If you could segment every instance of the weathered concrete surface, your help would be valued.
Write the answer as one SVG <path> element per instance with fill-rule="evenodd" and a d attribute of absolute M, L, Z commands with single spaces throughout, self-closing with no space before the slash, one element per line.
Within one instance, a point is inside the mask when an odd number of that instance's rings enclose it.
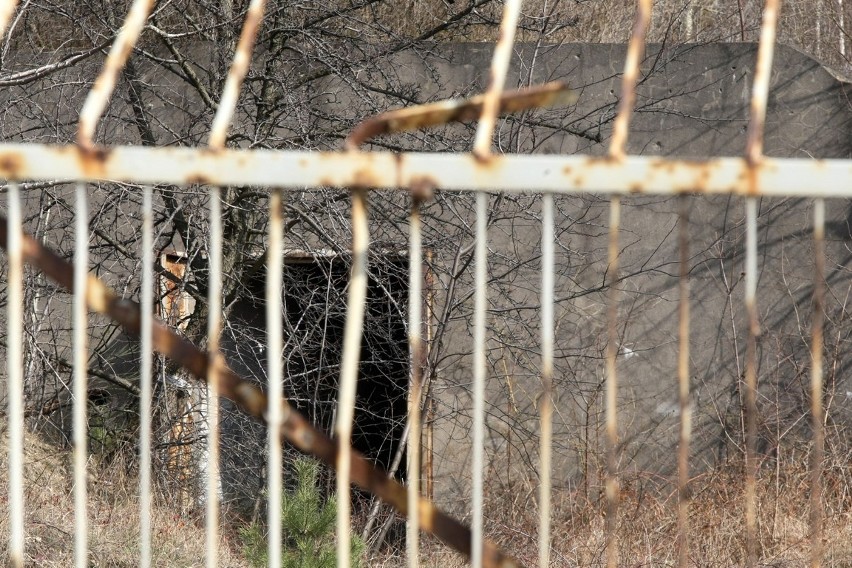
<path fill-rule="evenodd" d="M 665 479 L 673 471 L 677 429 L 676 392 L 678 250 L 676 200 L 646 197 L 625 199 L 622 217 L 620 357 L 622 468 L 646 479 Z M 493 199 L 496 219 L 490 227 L 489 353 L 487 471 L 492 484 L 535 480 L 537 455 L 538 340 L 539 230 L 538 199 Z M 593 496 L 603 462 L 603 367 L 607 274 L 606 250 L 607 204 L 594 198 L 557 199 L 557 316 L 556 487 L 584 490 L 586 477 Z M 693 467 L 697 470 L 737 456 L 740 439 L 740 387 L 744 370 L 743 207 L 741 200 L 696 198 L 690 201 L 690 266 L 693 314 L 691 365 L 694 412 Z M 747 43 L 670 48 L 649 47 L 627 150 L 636 154 L 693 157 L 743 155 L 755 48 Z M 763 331 L 760 343 L 761 451 L 772 454 L 779 441 L 773 430 L 779 419 L 790 425 L 806 412 L 810 294 L 812 283 L 811 204 L 805 200 L 761 201 L 759 306 Z M 565 80 L 582 91 L 577 106 L 499 122 L 497 144 L 502 150 L 602 154 L 607 151 L 625 46 L 568 45 L 543 49 L 535 57 L 532 81 Z M 764 151 L 770 156 L 852 158 L 852 89 L 813 61 L 792 49 L 779 46 L 774 63 Z M 436 371 L 435 494 L 442 504 L 464 510 L 457 499 L 469 491 L 471 387 L 471 302 L 467 279 L 456 297 L 468 298 L 448 324 Z M 491 51 L 489 46 L 441 46 L 439 52 L 448 58 L 433 65 L 439 80 L 428 83 L 429 73 L 422 73 L 424 92 L 446 93 L 434 86 L 444 81 L 460 93 L 483 88 Z M 828 204 L 829 322 L 839 322 L 846 291 L 843 275 L 848 267 L 848 204 L 840 200 Z M 845 332 L 838 328 L 828 333 L 834 343 L 826 349 L 836 391 L 835 418 L 848 427 L 852 403 L 843 377 Z M 534 51 L 526 45 L 516 53 L 514 72 L 525 80 Z M 434 227 L 436 263 L 452 263 L 452 254 L 439 252 L 446 244 L 437 218 Z M 800 423 L 793 431 L 807 438 L 807 428 Z M 417 75 L 417 60 L 406 71 Z M 468 207 L 463 221 L 474 221 Z M 450 286 L 444 278 L 441 293 Z"/>

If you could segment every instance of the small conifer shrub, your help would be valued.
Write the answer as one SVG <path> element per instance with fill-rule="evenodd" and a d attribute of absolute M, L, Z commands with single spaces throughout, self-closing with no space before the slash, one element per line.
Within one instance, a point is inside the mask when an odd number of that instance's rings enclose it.
<path fill-rule="evenodd" d="M 294 463 L 297 480 L 295 491 L 283 491 L 281 520 L 282 536 L 282 568 L 334 568 L 336 564 L 335 533 L 336 497 L 324 499 L 318 487 L 319 463 L 304 457 Z M 244 554 L 252 568 L 268 567 L 267 532 L 262 524 L 254 523 L 240 531 Z M 353 535 L 351 542 L 351 567 L 360 568 L 365 543 Z"/>

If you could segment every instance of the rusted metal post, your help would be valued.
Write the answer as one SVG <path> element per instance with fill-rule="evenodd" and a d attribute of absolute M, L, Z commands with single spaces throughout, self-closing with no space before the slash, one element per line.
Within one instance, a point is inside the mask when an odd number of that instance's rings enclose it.
<path fill-rule="evenodd" d="M 605 406 L 606 412 L 606 460 L 607 468 L 605 480 L 606 512 L 605 528 L 606 536 L 606 560 L 608 568 L 616 568 L 618 561 L 618 506 L 619 498 L 617 396 L 618 389 L 617 362 L 619 343 L 617 330 L 618 308 L 618 274 L 620 199 L 619 195 L 612 195 L 610 203 L 608 268 L 610 286 L 609 302 L 607 313 L 606 384 Z M 625 159 L 629 127 L 636 96 L 635 90 L 638 79 L 640 62 L 645 50 L 645 40 L 651 17 L 652 0 L 638 0 L 634 24 L 628 46 L 622 82 L 621 93 L 609 148 L 609 155 L 612 161 L 620 162 Z"/>
<path fill-rule="evenodd" d="M 825 223 L 825 207 L 824 200 L 818 198 L 814 203 L 814 254 L 815 260 L 814 273 L 811 356 L 811 417 L 813 437 L 813 445 L 811 461 L 810 528 L 811 545 L 810 568 L 818 568 L 822 565 L 823 555 L 823 531 L 822 478 L 824 454 L 824 439 L 823 378 L 823 332 L 825 284 L 825 245 L 824 241 Z"/>

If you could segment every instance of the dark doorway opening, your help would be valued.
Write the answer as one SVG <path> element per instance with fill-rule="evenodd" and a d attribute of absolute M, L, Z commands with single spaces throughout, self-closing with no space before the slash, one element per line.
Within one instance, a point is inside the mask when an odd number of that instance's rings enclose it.
<path fill-rule="evenodd" d="M 284 395 L 321 430 L 332 434 L 335 425 L 350 267 L 348 259 L 335 255 L 289 254 L 284 273 Z M 406 455 L 400 444 L 406 420 L 409 377 L 409 356 L 406 330 L 408 282 L 408 264 L 406 258 L 382 256 L 369 264 L 368 294 L 361 351 L 352 444 L 354 448 L 386 471 L 398 462 L 395 478 L 404 482 Z M 235 370 L 265 383 L 267 366 L 265 301 L 264 297 L 265 283 L 262 277 L 246 284 L 249 298 L 232 307 L 229 327 L 223 339 L 223 348 L 229 363 Z M 258 435 L 255 458 L 263 456 L 263 437 Z M 334 490 L 330 477 L 323 476 L 329 490 Z M 245 459 L 235 460 L 244 471 Z M 245 427 L 235 428 L 234 432 L 245 432 Z"/>
<path fill-rule="evenodd" d="M 349 263 L 338 257 L 289 259 L 285 272 L 285 392 L 315 425 L 327 432 L 333 432 L 336 417 L 339 379 L 349 277 Z M 409 373 L 409 357 L 405 322 L 408 290 L 407 260 L 383 257 L 369 266 L 368 292 L 361 351 L 352 446 L 385 470 L 389 470 L 397 457 L 406 420 Z M 395 477 L 404 481 L 405 454 L 403 449 Z"/>

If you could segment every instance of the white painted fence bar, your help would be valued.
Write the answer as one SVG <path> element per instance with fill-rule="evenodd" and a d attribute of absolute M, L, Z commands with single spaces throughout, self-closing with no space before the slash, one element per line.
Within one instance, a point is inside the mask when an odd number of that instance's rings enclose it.
<path fill-rule="evenodd" d="M 711 158 L 704 160 L 681 160 L 647 156 L 629 156 L 619 159 L 573 155 L 494 155 L 484 162 L 464 153 L 317 152 L 180 148 L 153 148 L 125 145 L 87 153 L 78 147 L 19 144 L 0 144 L 0 177 L 22 181 L 113 181 L 146 184 L 164 183 L 278 187 L 301 190 L 307 187 L 328 187 L 349 188 L 356 185 L 382 189 L 401 188 L 424 184 L 450 191 L 501 191 L 509 193 L 548 191 L 557 194 L 678 194 L 682 193 L 748 195 L 779 197 L 807 196 L 818 197 L 844 197 L 852 195 L 852 160 L 764 159 L 751 166 L 745 158 Z"/>
<path fill-rule="evenodd" d="M 267 488 L 268 493 L 267 508 L 268 552 L 269 568 L 279 568 L 281 564 L 282 538 L 281 516 L 282 500 L 282 478 L 283 456 L 281 433 L 282 417 L 281 398 L 286 395 L 283 391 L 283 307 L 284 285 L 283 281 L 284 261 L 283 239 L 284 235 L 283 200 L 283 192 L 275 188 L 270 194 L 269 211 L 269 243 L 267 252 L 266 297 L 268 402 L 267 413 L 268 431 Z"/>
<path fill-rule="evenodd" d="M 473 511 L 471 526 L 472 532 L 472 543 L 471 564 L 475 567 L 482 567 L 483 518 L 482 513 L 484 494 L 485 397 L 486 365 L 486 351 L 487 265 L 488 261 L 487 238 L 489 194 L 480 192 L 476 197 L 475 245 L 474 260 L 474 292 L 473 369 L 472 460 L 472 487 L 471 504 Z"/>
<path fill-rule="evenodd" d="M 217 185 L 210 189 L 209 216 L 209 242 L 208 246 L 209 264 L 207 306 L 208 310 L 207 343 L 208 362 L 206 399 L 203 407 L 206 413 L 203 419 L 206 425 L 206 440 L 205 531 L 206 542 L 205 563 L 207 568 L 215 568 L 218 564 L 220 464 L 220 432 L 219 427 L 220 405 L 220 368 L 224 366 L 224 358 L 220 351 L 220 339 L 223 322 L 223 275 L 222 268 L 223 246 L 222 219 L 222 188 Z"/>
<path fill-rule="evenodd" d="M 24 303 L 23 280 L 24 273 L 21 237 L 23 218 L 19 183 L 13 181 L 8 184 L 8 213 L 9 221 L 7 239 L 8 250 L 7 353 L 6 401 L 8 448 L 8 485 L 7 489 L 9 532 L 8 561 L 11 568 L 24 568 L 25 533 L 24 522 L 24 410 L 25 406 L 24 395 L 23 352 L 24 339 L 23 332 L 23 307 Z M 0 6 L 0 39 L 4 36 L 18 0 L 6 0 Z"/>
<path fill-rule="evenodd" d="M 142 207 L 143 223 L 142 229 L 143 235 L 141 256 L 140 327 L 140 413 L 139 466 L 140 548 L 140 568 L 149 568 L 152 564 L 152 521 L 151 516 L 153 504 L 152 479 L 152 455 L 153 371 L 153 346 L 154 284 L 153 189 L 150 185 L 143 188 L 143 203 Z"/>
<path fill-rule="evenodd" d="M 689 495 L 688 491 L 689 471 L 689 451 L 691 428 L 690 388 L 689 365 L 689 337 L 690 333 L 688 267 L 689 234 L 688 227 L 688 206 L 684 197 L 679 200 L 679 244 L 680 260 L 679 283 L 679 323 L 678 330 L 679 340 L 677 373 L 679 412 L 678 473 L 677 482 L 677 555 L 679 568 L 687 568 L 689 561 L 688 539 L 689 521 Z"/>
<path fill-rule="evenodd" d="M 368 192 L 362 188 L 354 188 L 351 195 L 352 247 L 352 265 L 347 304 L 347 313 L 344 331 L 338 399 L 337 419 L 335 429 L 337 441 L 336 480 L 337 514 L 337 567 L 350 568 L 351 523 L 350 480 L 352 448 L 351 439 L 354 416 L 364 316 L 366 309 L 367 287 L 367 258 L 369 249 Z"/>
<path fill-rule="evenodd" d="M 542 251 L 541 268 L 541 370 L 542 392 L 539 400 L 540 426 L 539 509 L 539 532 L 538 539 L 540 568 L 548 568 L 550 564 L 552 468 L 552 425 L 554 391 L 553 382 L 555 322 L 554 317 L 554 269 L 555 262 L 554 243 L 555 239 L 554 202 L 552 194 L 547 193 L 542 196 L 542 230 L 541 247 Z"/>
<path fill-rule="evenodd" d="M 9 563 L 14 568 L 22 568 L 24 564 L 24 480 L 23 475 L 24 399 L 23 352 L 24 339 L 23 332 L 23 311 L 24 301 L 23 278 L 24 274 L 21 236 L 22 228 L 22 211 L 19 185 L 13 181 L 9 186 L 8 201 L 9 228 L 7 237 L 9 249 L 8 259 L 7 338 L 7 367 L 6 410 L 8 418 L 9 477 L 8 494 L 10 530 L 9 551 Z"/>
<path fill-rule="evenodd" d="M 620 216 L 620 195 L 614 194 L 610 199 L 609 242 L 607 275 L 611 282 L 607 311 L 606 379 L 605 414 L 606 430 L 606 472 L 604 481 L 606 504 L 605 526 L 606 568 L 617 568 L 619 560 L 618 545 L 618 510 L 620 490 L 619 461 L 619 441 L 617 417 L 618 382 L 617 359 L 620 343 L 617 330 L 619 297 L 617 285 L 618 275 Z M 652 0 L 637 0 L 633 28 L 627 50 L 619 100 L 608 152 L 611 160 L 624 160 L 631 118 L 634 109 L 640 62 L 645 50 L 645 39 L 651 20 Z"/>
<path fill-rule="evenodd" d="M 489 217 L 488 210 L 489 198 L 487 194 L 478 194 L 476 200 L 475 294 L 473 365 L 473 425 L 471 519 L 472 539 L 471 565 L 475 568 L 481 568 L 483 563 L 484 523 L 485 411 L 486 355 L 485 351 L 486 333 L 487 283 L 487 230 Z M 512 51 L 513 43 L 521 6 L 521 0 L 507 0 L 504 5 L 498 41 L 492 57 L 488 87 L 485 94 L 474 141 L 473 153 L 479 161 L 490 159 L 493 134 L 501 96 Z"/>
<path fill-rule="evenodd" d="M 679 201 L 679 286 L 678 365 L 677 372 L 679 416 L 678 476 L 677 486 L 677 552 L 679 568 L 686 568 L 689 564 L 689 461 L 692 407 L 690 389 L 690 302 L 689 269 L 689 205 L 687 196 L 680 196 Z"/>
<path fill-rule="evenodd" d="M 75 231 L 73 316 L 73 406 L 72 410 L 73 420 L 72 432 L 73 440 L 74 554 L 76 568 L 88 567 L 87 468 L 88 429 L 87 424 L 88 384 L 88 311 L 84 291 L 87 287 L 89 252 L 88 209 L 87 186 L 83 183 L 77 183 L 75 195 Z"/>
<path fill-rule="evenodd" d="M 610 202 L 610 209 L 608 233 L 608 260 L 605 278 L 609 285 L 607 312 L 607 338 L 605 354 L 605 438 L 606 467 L 604 483 L 605 511 L 605 530 L 606 562 L 607 568 L 616 568 L 618 561 L 618 505 L 620 492 L 618 470 L 618 414 L 617 405 L 618 389 L 617 358 L 619 349 L 618 318 L 619 292 L 617 284 L 619 277 L 619 236 L 621 216 L 620 199 L 614 195 Z"/>

